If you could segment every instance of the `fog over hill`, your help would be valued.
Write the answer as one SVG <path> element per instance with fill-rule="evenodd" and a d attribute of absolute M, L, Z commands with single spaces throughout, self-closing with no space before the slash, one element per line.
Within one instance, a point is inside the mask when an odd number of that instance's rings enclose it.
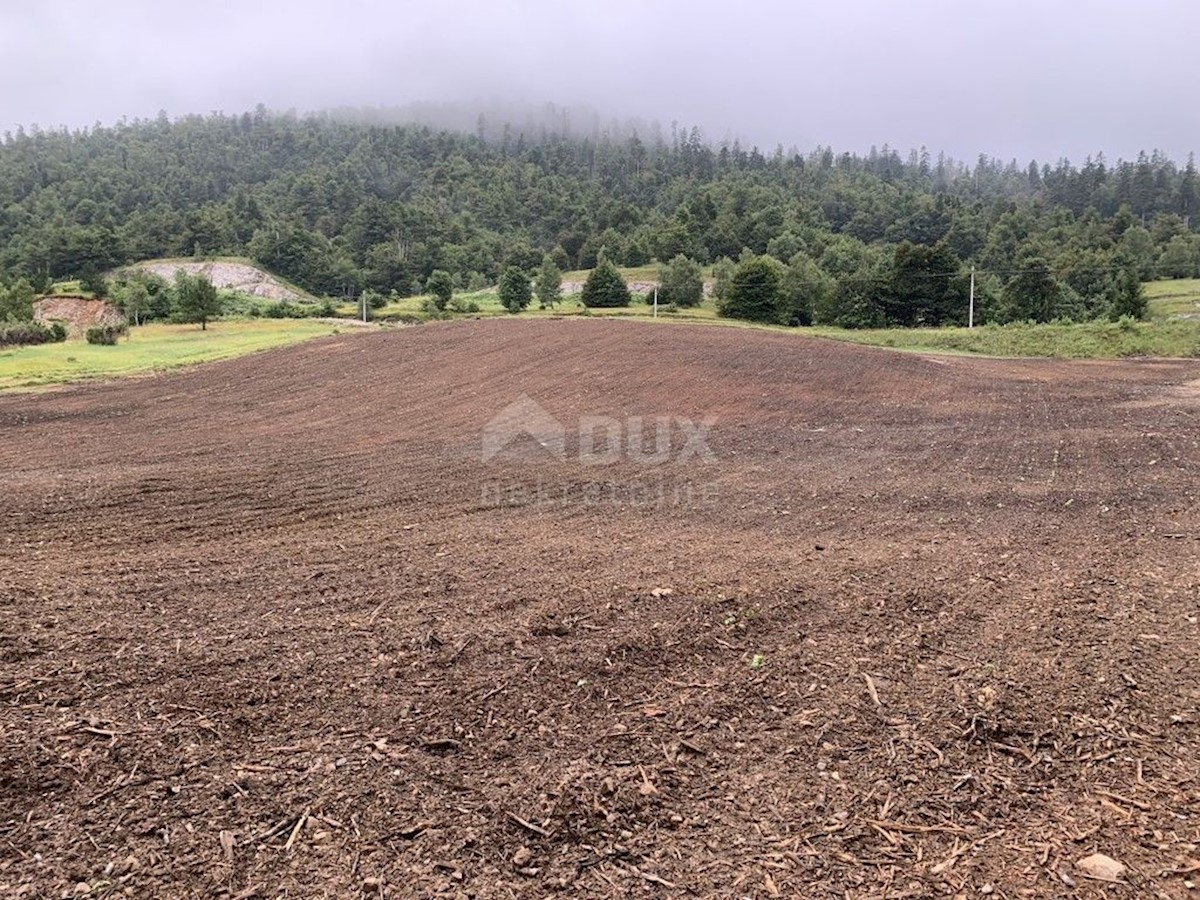
<path fill-rule="evenodd" d="M 48 0 L 0 6 L 0 91 L 6 97 L 0 131 L 30 125 L 75 127 L 136 117 L 250 109 L 260 102 L 271 108 L 307 110 L 454 101 L 478 107 L 504 104 L 594 108 L 602 120 L 636 118 L 701 126 L 710 139 L 733 137 L 770 149 L 779 144 L 807 149 L 822 143 L 863 153 L 872 145 L 939 150 L 969 161 L 980 155 L 1047 162 L 1105 152 L 1110 159 L 1156 148 L 1181 161 L 1197 142 L 1189 94 L 1200 9 L 1186 0 L 1147 0 L 1132 15 L 1128 4 L 1100 0 L 1084 6 L 1023 1 L 967 7 L 945 0 L 843 4 L 766 0 L 719 12 L 674 0 L 648 4 L 617 0 L 604 4 L 527 1 L 516 8 L 468 0 L 402 5 L 378 0 L 265 0 L 251 5 L 217 0 L 201 8 L 176 2 L 87 4 Z"/>

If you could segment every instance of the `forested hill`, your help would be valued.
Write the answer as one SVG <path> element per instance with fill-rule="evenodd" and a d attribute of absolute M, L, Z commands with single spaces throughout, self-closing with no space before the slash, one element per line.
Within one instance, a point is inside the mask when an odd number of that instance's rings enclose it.
<path fill-rule="evenodd" d="M 1081 166 L 1004 163 L 984 158 L 972 165 L 883 149 L 861 157 L 821 148 L 806 155 L 706 144 L 695 130 L 657 139 L 585 137 L 506 131 L 501 138 L 433 131 L 425 127 L 357 124 L 325 116 L 302 118 L 269 114 L 260 108 L 255 114 L 144 121 L 74 133 L 41 131 L 8 135 L 0 149 L 0 264 L 6 278 L 54 279 L 153 257 L 219 254 L 247 255 L 317 294 L 343 295 L 365 288 L 404 294 L 418 289 L 433 269 L 447 269 L 460 283 L 495 281 L 506 263 L 534 269 L 549 252 L 563 268 L 589 268 L 602 248 L 618 264 L 637 265 L 685 254 L 703 263 L 763 252 L 812 274 L 809 280 L 875 278 L 894 262 L 898 244 L 935 245 L 952 266 L 978 266 L 985 295 L 1035 258 L 1045 260 L 1078 302 L 1093 303 L 1120 272 L 1133 268 L 1143 278 L 1200 275 L 1196 168 L 1155 155 L 1109 165 L 1100 157 Z"/>

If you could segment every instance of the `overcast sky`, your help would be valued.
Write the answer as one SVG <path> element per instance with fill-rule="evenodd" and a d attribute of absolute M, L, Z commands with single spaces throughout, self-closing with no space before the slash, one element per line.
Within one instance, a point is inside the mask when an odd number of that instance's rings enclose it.
<path fill-rule="evenodd" d="M 770 149 L 778 142 L 808 150 L 821 143 L 859 152 L 887 143 L 902 150 L 923 146 L 972 162 L 978 154 L 1050 161 L 1103 152 L 1112 160 L 1159 147 L 1178 160 L 1200 145 L 1200 52 L 1200 4 L 1192 0 L 1039 0 L 975 3 L 950 0 L 775 0 L 711 3 L 644 0 L 427 0 L 206 0 L 104 0 L 0 0 L 0 131 L 31 124 L 80 126 L 138 116 L 251 110 L 259 101 L 274 109 L 404 104 L 416 101 L 487 100 L 590 105 L 607 115 L 699 124 L 713 140 L 730 134 Z"/>

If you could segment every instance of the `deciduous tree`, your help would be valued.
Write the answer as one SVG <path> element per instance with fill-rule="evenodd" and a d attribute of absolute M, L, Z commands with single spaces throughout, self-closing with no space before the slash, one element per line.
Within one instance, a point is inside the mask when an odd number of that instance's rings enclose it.
<path fill-rule="evenodd" d="M 703 298 L 703 277 L 700 265 L 685 255 L 679 254 L 660 270 L 659 302 L 682 307 L 691 307 L 699 305 Z"/>
<path fill-rule="evenodd" d="M 1020 270 L 1005 284 L 1002 299 L 1005 316 L 1009 321 L 1023 321 L 1048 322 L 1065 314 L 1068 310 L 1066 288 L 1055 277 L 1045 259 L 1035 256 L 1025 256 L 1020 261 Z"/>
<path fill-rule="evenodd" d="M 722 316 L 760 322 L 780 322 L 782 298 L 780 266 L 777 261 L 765 256 L 750 256 L 740 261 L 734 271 L 726 297 L 719 306 L 719 311 Z"/>
<path fill-rule="evenodd" d="M 444 311 L 453 294 L 453 279 L 448 271 L 437 269 L 432 272 L 426 282 L 426 290 L 434 299 L 435 305 L 438 311 Z"/>
<path fill-rule="evenodd" d="M 177 314 L 182 321 L 201 324 L 202 330 L 206 330 L 207 321 L 220 315 L 222 308 L 222 299 L 216 288 L 208 278 L 202 275 L 190 275 L 181 270 L 176 273 L 175 285 Z"/>

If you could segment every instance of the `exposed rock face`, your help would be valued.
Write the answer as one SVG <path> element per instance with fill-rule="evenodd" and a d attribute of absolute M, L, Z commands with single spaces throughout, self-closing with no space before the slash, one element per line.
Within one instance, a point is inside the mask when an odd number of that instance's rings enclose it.
<path fill-rule="evenodd" d="M 631 281 L 626 284 L 632 294 L 650 294 L 658 286 L 658 282 L 642 281 Z M 585 282 L 576 280 L 568 280 L 561 283 L 561 291 L 564 297 L 581 293 Z M 706 298 L 712 296 L 715 281 L 707 278 L 703 283 L 703 293 Z"/>
<path fill-rule="evenodd" d="M 34 317 L 36 321 L 47 325 L 57 321 L 63 323 L 71 337 L 81 337 L 89 327 L 100 325 L 119 325 L 126 321 L 124 314 L 114 305 L 102 300 L 91 299 L 78 296 L 49 296 L 36 301 L 34 305 Z"/>
<path fill-rule="evenodd" d="M 297 293 L 283 285 L 266 272 L 247 264 L 214 261 L 210 262 L 157 262 L 138 264 L 132 267 L 155 274 L 170 281 L 180 269 L 190 275 L 204 275 L 218 288 L 229 289 L 252 296 L 278 301 L 296 301 L 301 299 Z"/>

